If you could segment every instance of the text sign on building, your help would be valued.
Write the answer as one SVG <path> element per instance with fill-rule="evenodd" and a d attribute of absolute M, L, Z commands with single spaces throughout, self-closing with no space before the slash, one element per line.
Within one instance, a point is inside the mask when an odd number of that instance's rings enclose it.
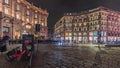
<path fill-rule="evenodd" d="M 22 38 L 23 38 L 22 49 L 22 50 L 26 50 L 27 49 L 31 51 L 35 50 L 34 49 L 34 35 L 23 35 Z"/>
<path fill-rule="evenodd" d="M 36 32 L 40 32 L 40 24 L 35 24 L 35 28 Z"/>

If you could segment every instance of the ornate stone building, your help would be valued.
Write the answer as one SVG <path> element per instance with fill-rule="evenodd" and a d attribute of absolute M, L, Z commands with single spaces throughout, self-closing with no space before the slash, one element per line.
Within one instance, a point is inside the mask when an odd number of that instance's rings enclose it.
<path fill-rule="evenodd" d="M 41 31 L 37 34 L 42 38 L 40 39 L 47 39 L 48 37 L 48 32 L 47 21 L 48 13 L 47 11 L 37 7 L 32 4 L 31 4 L 25 0 L 0 0 L 0 37 L 4 37 L 2 36 L 6 35 L 10 36 L 13 39 L 21 39 L 22 33 L 27 32 L 29 34 L 34 34 L 36 37 L 35 33 L 36 35 L 35 30 L 35 24 L 39 24 L 41 25 L 40 30 Z"/>
<path fill-rule="evenodd" d="M 64 15 L 55 25 L 55 35 L 57 40 L 64 40 L 65 42 L 78 43 L 105 43 L 105 44 L 108 43 L 115 43 L 119 41 L 120 41 L 120 26 L 119 28 L 120 24 L 120 12 L 107 8 L 103 7 L 99 7 L 94 9 L 86 11 L 85 11 L 78 13 L 68 13 L 64 14 Z"/>

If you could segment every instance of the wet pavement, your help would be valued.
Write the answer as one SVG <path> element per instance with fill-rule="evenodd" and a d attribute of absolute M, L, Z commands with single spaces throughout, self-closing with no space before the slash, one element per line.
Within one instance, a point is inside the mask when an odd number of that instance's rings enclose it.
<path fill-rule="evenodd" d="M 120 49 L 118 46 L 117 48 L 115 47 L 109 48 L 103 47 L 102 46 L 101 51 L 98 47 L 88 46 L 59 46 L 51 44 L 41 44 L 37 47 L 34 48 L 38 49 L 34 55 L 32 62 L 32 68 L 120 68 Z M 27 62 L 25 61 L 20 61 L 20 62 L 18 61 L 8 62 L 4 59 L 4 55 L 0 55 L 0 68 L 25 68 L 27 64 Z"/>

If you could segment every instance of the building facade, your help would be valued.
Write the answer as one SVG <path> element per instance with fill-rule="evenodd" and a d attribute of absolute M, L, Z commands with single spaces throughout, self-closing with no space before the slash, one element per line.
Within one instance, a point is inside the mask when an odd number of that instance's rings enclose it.
<path fill-rule="evenodd" d="M 100 7 L 90 10 L 78 13 L 68 13 L 64 14 L 64 16 L 55 24 L 55 28 L 54 33 L 56 37 L 55 39 L 58 40 L 64 40 L 65 42 L 72 43 L 84 43 L 82 44 L 89 43 L 104 43 L 102 44 L 114 43 L 120 41 L 120 26 L 119 28 L 120 24 L 120 12 L 107 8 L 103 7 Z"/>
<path fill-rule="evenodd" d="M 13 39 L 20 39 L 22 38 L 22 34 L 26 32 L 26 33 L 31 34 L 35 34 L 33 35 L 38 36 L 38 34 L 41 38 L 42 39 L 47 39 L 48 37 L 48 32 L 47 21 L 48 13 L 47 11 L 37 7 L 32 4 L 31 4 L 25 0 L 0 0 L 0 35 L 1 39 L 4 35 L 7 35 Z M 41 31 L 37 34 L 35 31 L 35 24 L 39 24 L 41 25 L 40 30 Z"/>

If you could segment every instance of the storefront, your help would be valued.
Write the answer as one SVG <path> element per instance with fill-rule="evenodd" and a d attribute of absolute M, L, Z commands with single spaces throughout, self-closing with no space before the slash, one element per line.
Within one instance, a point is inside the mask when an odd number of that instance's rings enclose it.
<path fill-rule="evenodd" d="M 72 42 L 72 33 L 70 32 L 66 32 L 65 35 L 65 42 L 70 43 Z"/>
<path fill-rule="evenodd" d="M 106 32 L 102 31 L 101 34 L 101 40 L 100 38 L 101 43 L 106 43 L 107 39 L 106 38 Z M 108 41 L 111 41 L 111 37 L 108 37 Z"/>
<path fill-rule="evenodd" d="M 98 43 L 98 31 L 94 31 L 93 43 Z"/>
<path fill-rule="evenodd" d="M 82 37 L 80 37 L 82 36 L 78 37 L 78 42 L 81 43 L 82 43 Z"/>
<path fill-rule="evenodd" d="M 93 32 L 89 32 L 89 43 L 92 43 L 93 41 Z"/>
<path fill-rule="evenodd" d="M 18 39 L 20 39 L 20 34 L 21 34 L 19 30 L 16 30 L 15 33 L 15 37 L 16 41 Z"/>
<path fill-rule="evenodd" d="M 83 39 L 83 44 L 88 43 L 88 39 L 87 34 L 85 31 L 83 34 L 83 38 L 82 41 Z"/>

